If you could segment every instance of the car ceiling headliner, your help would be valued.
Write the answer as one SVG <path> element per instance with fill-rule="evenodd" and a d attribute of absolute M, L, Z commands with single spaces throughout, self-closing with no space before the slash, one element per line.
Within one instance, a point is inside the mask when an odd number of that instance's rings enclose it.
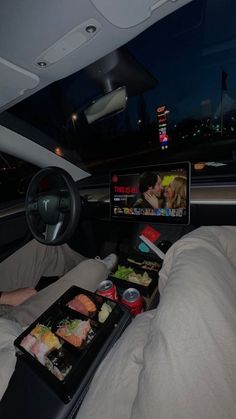
<path fill-rule="evenodd" d="M 155 22 L 193 0 L 128 0 L 120 0 L 96 0 L 51 0 L 40 2 L 35 2 L 31 0 L 1 0 L 0 31 L 0 71 L 2 66 L 9 62 L 23 70 L 31 73 L 34 79 L 29 88 L 22 92 L 20 78 L 16 87 L 13 86 L 18 76 L 17 72 L 6 71 L 7 77 L 0 79 L 0 91 L 4 91 L 1 87 L 1 83 L 12 87 L 13 93 L 11 99 L 2 97 L 1 112 L 40 89 L 53 82 L 74 73 L 123 45 Z M 75 28 L 92 19 L 99 23 L 96 35 L 86 41 L 63 58 L 45 68 L 39 68 L 36 61 L 55 43 Z M 119 21 L 116 19 L 119 14 Z"/>

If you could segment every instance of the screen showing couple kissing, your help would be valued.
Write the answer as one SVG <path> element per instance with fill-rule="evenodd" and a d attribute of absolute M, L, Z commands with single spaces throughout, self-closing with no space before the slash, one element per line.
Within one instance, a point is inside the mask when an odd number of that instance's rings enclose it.
<path fill-rule="evenodd" d="M 189 224 L 190 190 L 190 162 L 182 162 L 180 163 L 175 163 L 152 166 L 139 167 L 119 170 L 111 172 L 110 177 L 110 201 L 111 217 L 117 219 L 135 220 L 142 222 L 144 221 L 160 223 L 179 224 Z"/>

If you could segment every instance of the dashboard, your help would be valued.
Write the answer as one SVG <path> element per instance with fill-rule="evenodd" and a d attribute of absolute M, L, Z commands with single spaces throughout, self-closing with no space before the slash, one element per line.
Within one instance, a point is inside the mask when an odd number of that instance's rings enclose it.
<path fill-rule="evenodd" d="M 226 185 L 222 184 L 220 185 L 192 185 L 190 191 L 190 203 L 200 205 L 236 205 L 236 184 L 232 185 Z M 81 196 L 89 202 L 97 202 L 110 203 L 109 188 L 108 186 L 97 189 L 98 188 L 89 188 L 81 189 L 80 192 Z"/>

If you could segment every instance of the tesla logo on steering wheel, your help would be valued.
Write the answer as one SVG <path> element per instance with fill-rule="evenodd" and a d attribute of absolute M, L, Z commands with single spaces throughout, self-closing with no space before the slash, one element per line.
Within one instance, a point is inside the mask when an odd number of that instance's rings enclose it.
<path fill-rule="evenodd" d="M 51 201 L 49 199 L 45 199 L 44 201 L 43 199 L 44 208 L 45 206 L 45 211 L 47 211 L 48 205 L 48 203 Z"/>

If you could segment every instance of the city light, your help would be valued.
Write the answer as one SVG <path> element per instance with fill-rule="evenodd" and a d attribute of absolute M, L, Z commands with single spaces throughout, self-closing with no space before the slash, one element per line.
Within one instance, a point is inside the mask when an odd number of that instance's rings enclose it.
<path fill-rule="evenodd" d="M 56 147 L 54 151 L 55 151 L 55 155 L 56 154 L 59 156 L 63 156 L 62 150 L 58 147 Z"/>
<path fill-rule="evenodd" d="M 74 113 L 71 115 L 72 123 L 75 130 L 76 121 L 78 120 L 78 116 L 77 113 Z"/>

